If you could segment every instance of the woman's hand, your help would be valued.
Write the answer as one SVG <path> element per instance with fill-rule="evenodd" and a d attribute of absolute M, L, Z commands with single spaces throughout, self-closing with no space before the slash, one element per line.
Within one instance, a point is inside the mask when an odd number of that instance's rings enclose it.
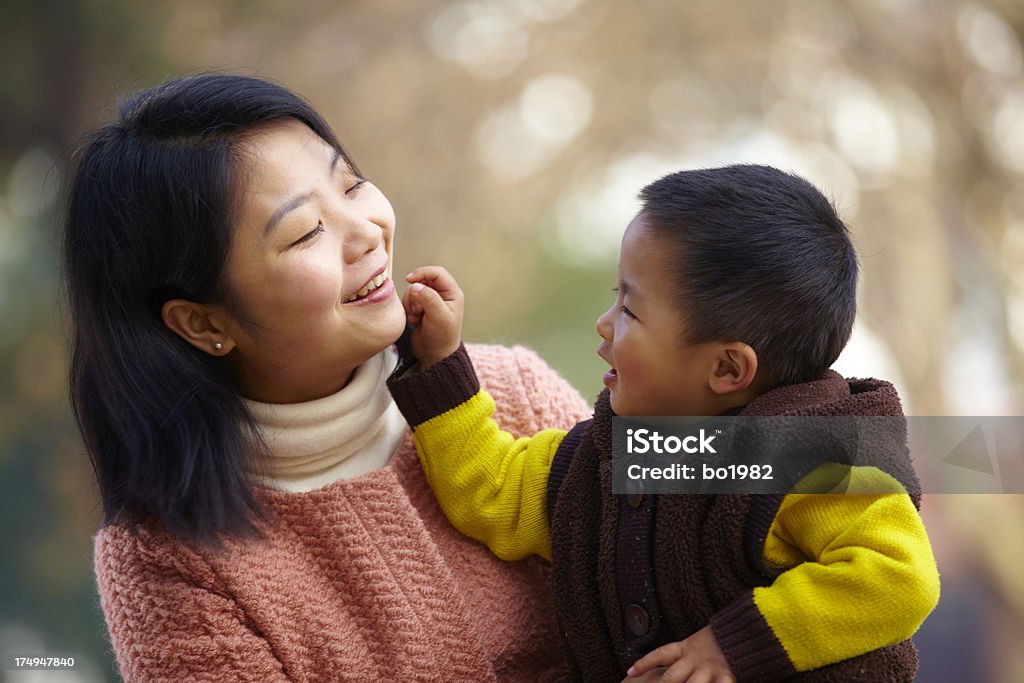
<path fill-rule="evenodd" d="M 413 328 L 411 343 L 413 353 L 420 362 L 421 368 L 425 368 L 439 361 L 457 350 L 461 342 L 461 331 L 464 303 L 464 295 L 453 276 L 444 268 L 439 266 L 424 266 L 415 269 L 404 278 L 411 284 L 402 299 L 408 322 Z"/>
<path fill-rule="evenodd" d="M 639 678 L 656 667 L 668 667 L 658 680 L 676 683 L 691 681 L 705 683 L 735 683 L 735 678 L 709 626 L 707 626 L 682 641 L 667 644 L 649 653 L 637 661 L 628 671 L 629 676 L 626 680 L 649 680 L 649 677 Z"/>

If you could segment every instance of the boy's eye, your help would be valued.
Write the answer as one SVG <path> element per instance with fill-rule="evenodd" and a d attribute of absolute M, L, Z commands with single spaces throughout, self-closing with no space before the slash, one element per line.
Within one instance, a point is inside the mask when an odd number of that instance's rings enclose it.
<path fill-rule="evenodd" d="M 621 303 L 618 307 L 621 312 L 625 314 L 629 318 L 637 319 L 631 310 L 630 311 L 628 307 Z M 617 294 L 617 299 L 620 295 L 620 287 L 614 287 L 611 291 Z"/>

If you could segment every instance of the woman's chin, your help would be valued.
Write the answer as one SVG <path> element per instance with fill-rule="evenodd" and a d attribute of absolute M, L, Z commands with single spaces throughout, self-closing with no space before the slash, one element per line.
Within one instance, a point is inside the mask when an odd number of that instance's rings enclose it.
<path fill-rule="evenodd" d="M 382 343 L 381 350 L 382 350 L 395 343 L 403 333 L 407 324 L 405 312 L 401 302 L 396 294 L 389 305 L 384 319 L 382 322 Z"/>

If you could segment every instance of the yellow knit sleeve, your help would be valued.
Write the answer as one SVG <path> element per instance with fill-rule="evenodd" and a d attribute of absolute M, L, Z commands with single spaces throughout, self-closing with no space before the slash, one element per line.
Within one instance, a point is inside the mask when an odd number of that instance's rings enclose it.
<path fill-rule="evenodd" d="M 763 552 L 767 565 L 784 570 L 770 586 L 754 589 L 754 602 L 781 643 L 798 671 L 813 669 L 910 638 L 935 606 L 939 596 L 939 576 L 923 522 L 904 488 L 889 475 L 874 467 L 853 467 L 844 472 L 828 471 L 821 468 L 846 468 L 841 465 L 825 465 L 807 476 L 824 476 L 831 480 L 849 479 L 849 494 L 790 494 L 785 497 L 769 531 Z"/>
<path fill-rule="evenodd" d="M 506 560 L 516 560 L 535 554 L 551 560 L 550 534 L 546 509 L 546 488 L 551 461 L 566 432 L 555 429 L 544 430 L 530 437 L 515 438 L 509 433 L 500 429 L 492 417 L 496 405 L 490 395 L 482 389 L 466 402 L 417 426 L 412 434 L 428 480 L 450 522 L 463 533 L 487 545 L 495 555 Z"/>

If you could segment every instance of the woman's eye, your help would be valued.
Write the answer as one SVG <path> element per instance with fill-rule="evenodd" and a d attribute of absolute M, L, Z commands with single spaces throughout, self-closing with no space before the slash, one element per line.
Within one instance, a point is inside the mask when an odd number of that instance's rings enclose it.
<path fill-rule="evenodd" d="M 636 316 L 624 305 L 620 305 L 619 307 L 620 311 L 624 313 L 627 317 L 631 318 L 635 318 Z"/>
<path fill-rule="evenodd" d="M 356 193 L 363 185 L 367 183 L 367 179 L 358 179 L 353 185 L 345 190 L 346 195 L 350 195 Z"/>
<path fill-rule="evenodd" d="M 324 231 L 322 222 L 318 222 L 317 226 L 312 230 L 294 242 L 290 246 L 292 247 L 300 245 L 309 241 L 319 234 Z"/>

